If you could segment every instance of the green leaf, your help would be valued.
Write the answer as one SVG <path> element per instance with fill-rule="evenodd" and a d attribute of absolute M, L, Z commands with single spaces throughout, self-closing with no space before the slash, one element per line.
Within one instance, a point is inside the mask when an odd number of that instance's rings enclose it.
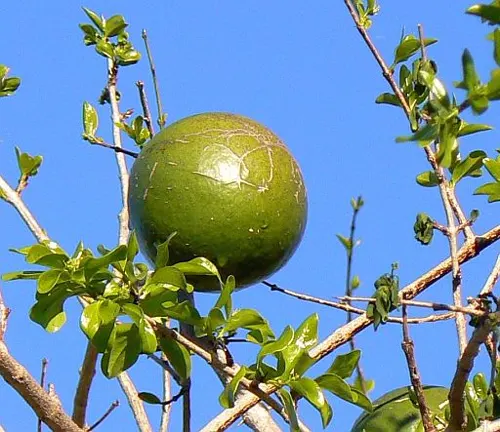
<path fill-rule="evenodd" d="M 225 308 L 226 316 L 230 316 L 232 313 L 232 294 L 235 288 L 236 284 L 234 276 L 230 275 L 227 279 L 222 288 L 218 299 L 214 307 L 217 308 Z"/>
<path fill-rule="evenodd" d="M 346 354 L 338 355 L 335 359 L 333 363 L 328 370 L 328 373 L 333 373 L 337 375 L 341 378 L 349 378 L 354 371 L 358 363 L 360 358 L 361 352 L 360 350 L 354 350 Z"/>
<path fill-rule="evenodd" d="M 496 68 L 491 72 L 491 76 L 490 80 L 487 85 L 487 99 L 491 101 L 498 100 L 500 99 L 500 69 Z"/>
<path fill-rule="evenodd" d="M 390 274 L 384 274 L 375 281 L 374 286 L 375 284 L 376 291 L 373 297 L 375 299 L 375 303 L 370 303 L 367 308 L 367 317 L 373 319 L 375 331 L 380 324 L 386 322 L 389 312 L 399 307 L 399 300 L 398 296 L 399 286 L 399 279 L 396 275 Z"/>
<path fill-rule="evenodd" d="M 127 255 L 126 257 L 127 261 L 133 261 L 139 252 L 139 246 L 137 238 L 135 231 L 133 231 L 130 235 L 127 246 Z"/>
<path fill-rule="evenodd" d="M 464 121 L 462 121 L 459 131 L 457 136 L 460 137 L 484 131 L 488 131 L 494 129 L 490 126 L 485 124 L 469 124 Z"/>
<path fill-rule="evenodd" d="M 271 355 L 284 350 L 289 344 L 291 344 L 294 338 L 294 331 L 290 326 L 286 326 L 279 338 L 277 340 L 269 342 L 263 345 L 257 356 L 257 364 L 259 368 L 262 362 L 263 358 L 268 355 Z"/>
<path fill-rule="evenodd" d="M 121 66 L 127 66 L 132 65 L 136 63 L 141 59 L 141 55 L 139 52 L 132 48 L 131 48 L 127 50 L 117 50 L 116 55 L 117 64 Z"/>
<path fill-rule="evenodd" d="M 324 429 L 326 428 L 332 419 L 333 413 L 329 404 L 324 396 L 323 392 L 317 382 L 309 378 L 303 377 L 298 380 L 292 381 L 289 384 L 290 388 L 299 395 L 304 397 L 309 402 L 320 412 Z"/>
<path fill-rule="evenodd" d="M 242 310 L 237 310 L 229 317 L 225 326 L 224 327 L 224 332 L 231 332 L 240 328 L 246 328 L 267 323 L 265 320 L 256 310 L 250 309 L 240 309 Z"/>
<path fill-rule="evenodd" d="M 144 402 L 148 404 L 157 405 L 163 405 L 162 401 L 155 395 L 151 393 L 147 392 L 138 392 L 138 397 Z"/>
<path fill-rule="evenodd" d="M 161 285 L 165 288 L 174 291 L 182 290 L 186 290 L 186 280 L 184 275 L 182 271 L 172 266 L 168 267 L 163 267 L 158 269 L 154 271 L 149 282 L 151 284 L 156 284 Z"/>
<path fill-rule="evenodd" d="M 410 34 L 405 36 L 397 47 L 395 53 L 394 64 L 398 64 L 407 60 L 421 49 L 421 41 L 414 36 Z M 431 45 L 437 42 L 437 39 L 427 38 L 423 40 L 423 45 L 426 47 Z"/>
<path fill-rule="evenodd" d="M 177 303 L 177 296 L 176 292 L 166 288 L 163 284 L 158 285 L 154 284 L 147 284 L 144 288 L 141 294 L 140 305 L 144 312 L 151 317 L 167 317 L 166 308 L 173 306 Z"/>
<path fill-rule="evenodd" d="M 115 15 L 106 20 L 104 32 L 105 36 L 112 37 L 116 36 L 124 30 L 128 25 L 125 21 L 124 17 L 121 15 Z"/>
<path fill-rule="evenodd" d="M 85 101 L 83 104 L 83 108 L 82 112 L 83 118 L 83 124 L 84 134 L 85 134 L 91 137 L 95 136 L 98 126 L 98 115 L 96 109 L 89 103 Z"/>
<path fill-rule="evenodd" d="M 65 265 L 69 258 L 59 246 L 53 242 L 46 242 L 33 245 L 27 249 L 26 260 L 29 264 L 35 264 L 48 267 L 61 269 L 65 268 Z"/>
<path fill-rule="evenodd" d="M 390 93 L 383 93 L 376 98 L 375 103 L 380 104 L 386 104 L 399 107 L 401 106 L 401 103 L 398 98 L 394 94 Z"/>
<path fill-rule="evenodd" d="M 489 158 L 485 158 L 483 161 L 484 165 L 493 178 L 498 182 L 500 182 L 500 161 L 494 160 Z"/>
<path fill-rule="evenodd" d="M 194 275 L 198 276 L 209 275 L 216 276 L 221 283 L 222 283 L 220 275 L 218 270 L 216 266 L 211 262 L 207 259 L 203 257 L 198 257 L 186 262 L 182 262 L 174 264 L 173 267 L 177 268 L 182 271 L 186 275 Z"/>
<path fill-rule="evenodd" d="M 417 131 L 411 136 L 401 136 L 396 138 L 396 143 L 412 142 L 419 141 L 422 145 L 426 145 L 437 138 L 439 129 L 439 125 L 429 123 L 424 126 Z"/>
<path fill-rule="evenodd" d="M 219 397 L 219 401 L 220 405 L 226 409 L 234 407 L 234 402 L 236 394 L 239 384 L 244 377 L 246 372 L 246 367 L 242 366 L 231 380 L 225 387 L 223 391 Z"/>
<path fill-rule="evenodd" d="M 96 52 L 105 57 L 112 59 L 114 56 L 114 49 L 112 44 L 108 42 L 104 39 L 100 39 L 96 44 L 95 48 Z"/>
<path fill-rule="evenodd" d="M 416 178 L 416 182 L 420 185 L 424 187 L 434 187 L 438 185 L 439 183 L 438 179 L 434 171 L 426 171 L 419 174 Z"/>
<path fill-rule="evenodd" d="M 494 54 L 493 52 L 494 59 L 497 65 L 500 66 L 500 29 L 496 28 L 493 33 L 494 41 Z"/>
<path fill-rule="evenodd" d="M 183 302 L 169 307 L 165 309 L 165 315 L 171 318 L 175 319 L 184 323 L 193 325 L 194 326 L 199 326 L 203 323 L 200 315 L 197 309 L 188 301 Z"/>
<path fill-rule="evenodd" d="M 58 269 L 52 269 L 44 272 L 39 276 L 37 286 L 37 291 L 41 294 L 45 294 L 51 291 L 58 283 L 62 275 L 66 273 L 65 281 L 69 280 L 69 276 L 64 270 Z"/>
<path fill-rule="evenodd" d="M 300 428 L 299 426 L 297 414 L 294 402 L 290 393 L 284 388 L 279 388 L 278 393 L 282 401 L 289 420 L 290 432 L 300 432 Z"/>
<path fill-rule="evenodd" d="M 174 369 L 181 378 L 182 380 L 186 380 L 190 377 L 191 371 L 191 359 L 189 351 L 182 345 L 172 338 L 162 336 L 159 340 L 159 344 L 162 351 L 166 356 L 168 360 Z"/>
<path fill-rule="evenodd" d="M 473 378 L 473 383 L 474 389 L 479 398 L 485 400 L 488 396 L 489 386 L 484 374 L 480 372 L 476 374 Z"/>
<path fill-rule="evenodd" d="M 334 373 L 327 373 L 316 378 L 316 381 L 321 388 L 329 391 L 335 395 L 346 401 L 361 407 L 369 412 L 373 411 L 373 407 L 371 401 L 362 392 L 351 386 L 339 376 Z"/>
<path fill-rule="evenodd" d="M 353 246 L 351 243 L 350 239 L 342 235 L 338 234 L 336 234 L 336 236 L 340 242 L 344 247 L 347 252 L 348 250 L 348 252 L 352 250 Z"/>
<path fill-rule="evenodd" d="M 42 271 L 15 271 L 17 272 L 13 272 L 7 273 L 2 275 L 2 280 L 6 281 L 21 280 L 37 280 L 42 273 L 45 273 Z"/>
<path fill-rule="evenodd" d="M 90 24 L 79 24 L 80 29 L 83 31 L 84 35 L 84 44 L 87 46 L 96 44 L 97 41 L 100 37 L 98 32 L 95 28 L 95 27 Z"/>
<path fill-rule="evenodd" d="M 89 18 L 99 30 L 104 31 L 104 25 L 103 20 L 101 17 L 91 10 L 87 8 L 83 7 L 82 9 Z"/>
<path fill-rule="evenodd" d="M 0 65 L 0 97 L 4 97 L 12 95 L 18 88 L 21 82 L 18 77 L 14 77 L 8 78 L 6 77 L 10 69 L 4 65 Z"/>
<path fill-rule="evenodd" d="M 128 249 L 126 245 L 119 245 L 119 246 L 100 257 L 94 258 L 90 258 L 86 261 L 84 266 L 87 271 L 106 268 L 110 265 L 119 261 L 125 260 L 127 257 Z"/>
<path fill-rule="evenodd" d="M 139 333 L 141 341 L 141 351 L 147 354 L 151 354 L 155 352 L 157 348 L 157 342 L 155 333 L 151 325 L 144 317 L 144 313 L 140 306 L 131 303 L 127 303 L 122 305 L 121 310 L 126 314 L 132 319 L 139 330 Z"/>
<path fill-rule="evenodd" d="M 489 203 L 500 201 L 500 182 L 495 182 L 497 183 L 489 183 L 481 186 L 474 191 L 475 196 L 476 195 L 488 195 L 488 202 L 491 202 Z"/>
<path fill-rule="evenodd" d="M 32 156 L 27 153 L 23 153 L 16 145 L 15 149 L 18 165 L 20 171 L 22 176 L 35 176 L 38 172 L 39 168 L 43 161 L 43 157 L 38 155 L 36 156 Z"/>
<path fill-rule="evenodd" d="M 75 295 L 66 286 L 59 286 L 48 293 L 41 295 L 37 294 L 37 300 L 30 311 L 30 319 L 42 326 L 45 330 L 51 333 L 58 331 L 66 322 L 66 315 L 63 309 L 64 303 L 70 296 Z"/>
<path fill-rule="evenodd" d="M 434 229 L 434 221 L 425 213 L 418 213 L 416 219 L 413 229 L 415 234 L 415 239 L 423 245 L 429 245 L 433 239 Z"/>
<path fill-rule="evenodd" d="M 500 5 L 491 5 L 477 4 L 472 6 L 467 9 L 466 13 L 478 16 L 484 20 L 488 21 L 490 25 L 491 24 L 500 24 Z"/>
<path fill-rule="evenodd" d="M 178 232 L 173 232 L 173 233 L 169 235 L 167 239 L 156 247 L 157 251 L 156 257 L 155 260 L 155 267 L 158 268 L 163 267 L 168 265 L 169 259 L 169 251 L 168 247 L 171 240 L 177 233 Z"/>
<path fill-rule="evenodd" d="M 452 175 L 452 183 L 457 184 L 464 176 L 469 176 L 478 170 L 483 166 L 483 160 L 488 157 L 485 152 L 481 150 L 470 152 L 467 158 L 460 162 L 454 167 Z"/>
<path fill-rule="evenodd" d="M 121 323 L 115 325 L 109 340 L 108 348 L 102 357 L 101 366 L 102 371 L 106 377 L 111 378 L 115 377 L 132 366 L 137 360 L 141 351 L 141 340 L 138 327 L 134 324 L 126 323 Z"/>
<path fill-rule="evenodd" d="M 120 312 L 120 306 L 111 300 L 103 299 L 91 303 L 85 307 L 82 313 L 80 321 L 80 326 L 83 332 L 84 332 L 98 352 L 103 353 L 107 348 L 110 337 L 115 325 L 116 319 Z"/>
<path fill-rule="evenodd" d="M 469 50 L 465 49 L 462 56 L 463 81 L 465 88 L 469 91 L 474 90 L 481 82 L 477 73 L 475 67 L 474 61 L 471 54 L 470 54 Z"/>

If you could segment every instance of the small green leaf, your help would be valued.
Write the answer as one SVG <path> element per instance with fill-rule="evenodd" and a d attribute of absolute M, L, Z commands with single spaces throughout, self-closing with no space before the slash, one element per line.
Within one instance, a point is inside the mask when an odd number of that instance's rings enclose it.
<path fill-rule="evenodd" d="M 85 263 L 85 270 L 94 270 L 99 269 L 106 268 L 110 265 L 119 261 L 126 260 L 127 256 L 128 249 L 126 245 L 119 245 L 119 246 L 100 257 L 88 259 Z"/>
<path fill-rule="evenodd" d="M 89 18 L 99 30 L 104 31 L 104 25 L 103 20 L 101 17 L 91 10 L 87 8 L 83 7 L 82 9 Z"/>
<path fill-rule="evenodd" d="M 380 104 L 386 104 L 399 107 L 401 106 L 401 102 L 399 100 L 394 94 L 390 93 L 383 93 L 376 98 L 375 103 Z"/>
<path fill-rule="evenodd" d="M 219 402 L 221 406 L 227 409 L 234 407 L 234 403 L 236 392 L 238 388 L 239 384 L 244 377 L 246 372 L 246 367 L 242 366 L 231 380 L 226 386 L 223 391 L 219 397 Z"/>
<path fill-rule="evenodd" d="M 13 272 L 7 273 L 2 275 L 2 280 L 6 281 L 21 280 L 37 280 L 43 272 L 44 271 L 15 271 L 17 272 Z"/>
<path fill-rule="evenodd" d="M 496 28 L 493 33 L 494 41 L 494 54 L 493 52 L 494 59 L 498 67 L 499 65 L 500 67 L 500 29 Z"/>
<path fill-rule="evenodd" d="M 346 354 L 338 355 L 335 359 L 333 363 L 330 367 L 327 372 L 336 374 L 341 378 L 349 378 L 354 371 L 358 363 L 360 358 L 361 352 L 360 350 L 354 350 Z"/>
<path fill-rule="evenodd" d="M 184 274 L 178 269 L 174 267 L 171 266 L 167 267 L 161 267 L 154 271 L 148 283 L 161 285 L 165 288 L 174 291 L 182 290 L 186 290 L 186 280 Z"/>
<path fill-rule="evenodd" d="M 91 137 L 95 136 L 98 126 L 98 117 L 96 109 L 89 103 L 85 101 L 83 104 L 83 124 L 84 134 L 85 134 Z"/>
<path fill-rule="evenodd" d="M 139 246 L 137 238 L 135 231 L 133 231 L 130 235 L 127 246 L 127 258 L 126 256 L 127 261 L 133 261 L 139 252 Z"/>
<path fill-rule="evenodd" d="M 221 278 L 217 268 L 214 264 L 207 259 L 203 257 L 198 257 L 186 262 L 180 262 L 173 265 L 180 270 L 186 275 L 209 275 L 216 276 L 221 282 Z"/>
<path fill-rule="evenodd" d="M 144 402 L 148 404 L 157 405 L 161 405 L 163 404 L 161 400 L 155 395 L 151 393 L 147 392 L 138 392 L 138 397 Z"/>
<path fill-rule="evenodd" d="M 39 324 L 47 331 L 51 333 L 58 331 L 66 322 L 66 315 L 63 309 L 64 303 L 70 296 L 75 294 L 64 286 L 60 286 L 43 295 L 37 294 L 37 300 L 30 311 L 30 318 L 35 322 Z"/>
<path fill-rule="evenodd" d="M 96 44 L 95 48 L 96 52 L 105 57 L 112 59 L 114 56 L 114 49 L 112 44 L 108 42 L 104 39 L 100 39 Z"/>
<path fill-rule="evenodd" d="M 336 236 L 337 238 L 344 247 L 347 252 L 351 251 L 353 247 L 351 243 L 350 239 L 342 235 L 338 234 L 336 234 Z"/>
<path fill-rule="evenodd" d="M 173 232 L 173 233 L 169 235 L 167 239 L 156 247 L 157 251 L 156 257 L 155 260 L 155 267 L 158 268 L 163 267 L 168 265 L 169 259 L 169 251 L 168 247 L 171 240 L 177 233 L 178 232 Z"/>
<path fill-rule="evenodd" d="M 483 160 L 488 157 L 485 152 L 481 150 L 470 152 L 470 154 L 464 160 L 460 162 L 454 167 L 452 175 L 452 183 L 457 184 L 464 176 L 469 176 L 478 170 L 483 166 Z"/>
<path fill-rule="evenodd" d="M 405 36 L 397 47 L 395 53 L 394 64 L 398 64 L 407 60 L 421 49 L 421 41 L 414 36 L 410 34 Z M 437 42 L 437 39 L 425 38 L 422 44 L 426 47 L 431 45 Z"/>
<path fill-rule="evenodd" d="M 303 377 L 298 380 L 292 381 L 289 384 L 290 388 L 299 395 L 304 397 L 309 402 L 320 412 L 324 429 L 326 428 L 331 421 L 333 413 L 318 383 L 309 378 Z"/>
<path fill-rule="evenodd" d="M 43 161 L 43 157 L 38 155 L 36 156 L 32 156 L 27 153 L 23 153 L 16 145 L 15 149 L 18 165 L 21 175 L 26 176 L 35 176 L 38 172 L 38 170 L 41 165 Z"/>
<path fill-rule="evenodd" d="M 412 142 L 419 141 L 422 145 L 426 145 L 437 138 L 439 129 L 439 125 L 429 123 L 424 126 L 417 131 L 411 136 L 401 136 L 396 138 L 396 143 Z"/>
<path fill-rule="evenodd" d="M 174 306 L 177 302 L 177 292 L 166 288 L 164 284 L 149 284 L 144 287 L 141 294 L 140 305 L 145 314 L 151 317 L 167 317 L 166 308 Z"/>
<path fill-rule="evenodd" d="M 121 15 L 115 15 L 106 20 L 104 32 L 105 36 L 112 37 L 116 36 L 124 30 L 128 25 L 125 21 L 124 17 Z"/>
<path fill-rule="evenodd" d="M 115 377 L 132 366 L 137 360 L 141 351 L 141 340 L 138 327 L 134 324 L 126 323 L 121 323 L 115 325 L 109 340 L 108 347 L 102 358 L 101 365 L 102 371 L 106 377 L 110 378 Z"/>
<path fill-rule="evenodd" d="M 483 158 L 484 165 L 493 178 L 498 182 L 500 182 L 500 161 L 494 160 L 489 158 L 485 158 L 484 160 Z"/>
<path fill-rule="evenodd" d="M 182 345 L 172 338 L 168 337 L 161 337 L 159 340 L 159 344 L 162 351 L 166 356 L 168 360 L 174 369 L 181 378 L 183 380 L 188 379 L 191 373 L 191 359 L 189 351 Z"/>
<path fill-rule="evenodd" d="M 500 24 L 500 5 L 491 5 L 477 4 L 472 6 L 467 9 L 466 13 L 478 16 L 482 19 L 487 21 L 493 25 Z"/>
<path fill-rule="evenodd" d="M 85 307 L 82 313 L 80 321 L 80 327 L 92 343 L 99 353 L 103 353 L 107 348 L 110 337 L 115 325 L 116 319 L 120 312 L 120 306 L 111 300 L 103 299 L 91 303 Z"/>
<path fill-rule="evenodd" d="M 297 414 L 294 402 L 290 393 L 284 388 L 280 388 L 278 391 L 279 396 L 280 396 L 282 401 L 289 420 L 290 432 L 300 432 L 300 428 L 299 426 Z"/>
<path fill-rule="evenodd" d="M 434 171 L 425 171 L 417 176 L 416 178 L 416 182 L 420 185 L 424 187 L 434 187 L 438 185 L 439 183 L 438 179 Z"/>
<path fill-rule="evenodd" d="M 462 121 L 462 123 L 458 132 L 458 137 L 460 137 L 473 134 L 484 131 L 488 131 L 494 129 L 490 126 L 485 124 L 469 124 L 464 121 Z"/>
<path fill-rule="evenodd" d="M 476 374 L 473 378 L 473 383 L 474 389 L 476 393 L 479 397 L 480 398 L 484 400 L 487 398 L 489 389 L 488 383 L 486 379 L 484 374 L 480 372 Z"/>
<path fill-rule="evenodd" d="M 236 284 L 234 276 L 230 275 L 227 279 L 222 288 L 221 292 L 217 301 L 214 307 L 216 308 L 220 308 L 224 307 L 226 314 L 226 316 L 230 316 L 232 313 L 232 300 L 231 296 L 235 288 Z"/>
<path fill-rule="evenodd" d="M 52 269 L 44 272 L 39 276 L 37 286 L 37 291 L 41 294 L 45 294 L 51 291 L 58 283 L 64 271 L 60 269 Z"/>
<path fill-rule="evenodd" d="M 500 182 L 495 182 L 497 183 L 488 183 L 477 188 L 474 192 L 475 195 L 488 195 L 488 202 L 491 202 L 489 203 L 500 201 Z"/>
<path fill-rule="evenodd" d="M 284 350 L 289 344 L 291 344 L 294 338 L 294 331 L 290 326 L 286 326 L 279 338 L 277 340 L 269 342 L 263 345 L 257 357 L 257 362 L 258 368 L 262 362 L 263 358 L 268 355 L 271 355 Z"/>
<path fill-rule="evenodd" d="M 478 75 L 476 71 L 474 61 L 471 54 L 470 54 L 469 50 L 465 49 L 462 56 L 463 79 L 463 83 L 468 91 L 470 91 L 474 89 L 480 84 L 480 80 Z"/>
<path fill-rule="evenodd" d="M 256 310 L 250 309 L 240 309 L 242 310 L 237 310 L 229 317 L 225 326 L 224 327 L 224 332 L 231 332 L 240 328 L 246 328 L 266 323 L 264 319 Z"/>

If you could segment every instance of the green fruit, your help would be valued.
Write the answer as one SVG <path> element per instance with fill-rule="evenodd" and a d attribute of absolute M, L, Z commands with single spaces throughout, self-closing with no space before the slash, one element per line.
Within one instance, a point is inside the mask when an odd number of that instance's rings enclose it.
<path fill-rule="evenodd" d="M 374 411 L 370 413 L 363 413 L 357 420 L 352 428 L 351 432 L 414 432 L 423 430 L 422 428 L 418 429 L 421 418 L 419 409 L 411 402 L 407 387 L 402 387 L 385 394 L 373 403 Z M 448 397 L 449 389 L 444 387 L 434 386 L 424 386 L 424 393 L 428 406 L 433 414 L 439 414 L 444 419 L 443 413 L 448 404 Z M 467 405 L 466 405 L 467 412 L 471 411 Z"/>
<path fill-rule="evenodd" d="M 131 170 L 129 200 L 132 226 L 136 231 L 143 252 L 154 263 L 157 246 L 175 232 L 169 247 L 171 264 L 203 256 L 216 264 L 223 278 L 234 274 L 238 289 L 261 281 L 282 267 L 292 255 L 301 240 L 306 225 L 307 213 L 306 191 L 300 168 L 283 142 L 271 131 L 257 122 L 242 116 L 225 113 L 204 113 L 182 119 L 164 129 L 143 147 Z M 214 291 L 220 288 L 216 278 L 209 276 L 190 280 L 198 291 Z"/>

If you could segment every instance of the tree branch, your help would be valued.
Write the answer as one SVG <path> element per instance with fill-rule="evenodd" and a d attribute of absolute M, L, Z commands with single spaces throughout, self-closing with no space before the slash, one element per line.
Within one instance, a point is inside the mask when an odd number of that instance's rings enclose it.
<path fill-rule="evenodd" d="M 34 411 L 37 416 L 54 431 L 59 432 L 84 432 L 81 428 L 73 422 L 71 418 L 65 413 L 58 398 L 54 395 L 48 394 L 23 366 L 12 357 L 3 341 L 0 341 L 0 374 L 11 387 L 15 389 Z"/>
<path fill-rule="evenodd" d="M 407 320 L 407 316 L 406 305 L 402 305 L 402 309 L 403 323 L 402 327 L 403 331 L 403 341 L 401 345 L 406 357 L 411 382 L 417 398 L 419 410 L 421 415 L 423 425 L 425 432 L 437 432 L 432 421 L 430 411 L 426 401 L 424 391 L 417 366 L 414 351 L 414 343 L 409 334 L 409 330 Z"/>
<path fill-rule="evenodd" d="M 108 409 L 102 416 L 99 420 L 95 422 L 92 426 L 88 428 L 88 432 L 92 431 L 93 430 L 99 426 L 119 405 L 119 400 L 115 400 Z"/>
<path fill-rule="evenodd" d="M 87 347 L 80 373 L 80 377 L 75 394 L 73 408 L 73 413 L 72 417 L 73 421 L 81 427 L 85 427 L 86 417 L 86 413 L 88 404 L 89 394 L 93 379 L 95 375 L 96 365 L 98 357 L 98 353 L 97 351 L 90 341 L 88 341 Z"/>
<path fill-rule="evenodd" d="M 451 432 L 460 431 L 464 429 L 466 425 L 465 409 L 464 404 L 464 396 L 465 386 L 481 346 L 485 342 L 493 327 L 491 320 L 486 318 L 475 330 L 472 336 L 460 358 L 452 383 L 449 395 L 450 409 L 450 419 L 449 424 L 445 432 Z"/>
<path fill-rule="evenodd" d="M 364 314 L 349 323 L 337 329 L 318 345 L 309 351 L 309 355 L 315 360 L 319 360 L 347 342 L 354 336 L 370 325 L 372 321 Z M 233 408 L 225 410 L 206 425 L 201 431 L 210 432 L 223 430 L 233 423 L 247 410 L 259 402 L 260 398 L 253 395 L 245 395 Z M 403 288 L 400 293 L 408 299 L 412 299 L 449 273 L 452 267 L 451 259 L 448 258 L 414 281 Z M 477 256 L 483 250 L 495 242 L 500 238 L 500 224 L 476 239 L 474 241 L 465 243 L 459 251 L 457 255 L 459 263 L 461 264 Z M 259 384 L 258 389 L 269 395 L 278 390 L 277 386 L 266 384 Z"/>

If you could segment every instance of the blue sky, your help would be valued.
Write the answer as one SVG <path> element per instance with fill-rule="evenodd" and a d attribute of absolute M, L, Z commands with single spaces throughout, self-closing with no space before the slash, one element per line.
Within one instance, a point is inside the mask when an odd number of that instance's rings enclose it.
<path fill-rule="evenodd" d="M 303 170 L 309 196 L 309 220 L 303 243 L 287 266 L 269 280 L 281 286 L 328 299 L 344 293 L 345 255 L 334 234 L 347 234 L 350 217 L 350 198 L 362 194 L 366 203 L 359 218 L 358 234 L 363 245 L 356 251 L 354 272 L 363 280 L 358 295 L 372 295 L 373 281 L 397 260 L 403 286 L 447 256 L 448 242 L 438 236 L 432 246 L 425 249 L 414 241 L 412 228 L 416 214 L 424 210 L 441 222 L 445 221 L 437 191 L 419 187 L 413 179 L 427 168 L 423 152 L 413 145 L 395 144 L 394 137 L 408 133 L 405 117 L 396 108 L 374 105 L 375 97 L 388 89 L 375 62 L 361 40 L 342 1 L 217 1 L 147 2 L 147 6 L 129 0 L 85 3 L 26 0 L 0 3 L 0 63 L 8 65 L 24 82 L 15 97 L 0 100 L 0 173 L 13 182 L 17 179 L 14 146 L 45 157 L 42 168 L 25 193 L 25 200 L 52 238 L 71 251 L 80 239 L 94 249 L 98 244 L 115 245 L 120 197 L 113 153 L 81 141 L 81 106 L 84 99 L 95 103 L 106 80 L 105 60 L 83 45 L 78 23 L 87 21 L 80 7 L 85 6 L 107 16 L 120 12 L 127 19 L 132 40 L 142 52 L 141 28 L 147 28 L 152 43 L 165 108 L 170 122 L 198 112 L 229 111 L 252 117 L 273 129 L 289 146 Z M 492 65 L 491 44 L 485 40 L 487 28 L 462 12 L 471 4 L 462 0 L 452 3 L 424 0 L 418 3 L 386 1 L 370 32 L 374 41 L 389 62 L 403 28 L 415 32 L 417 23 L 423 23 L 426 36 L 440 39 L 428 52 L 438 63 L 441 77 L 448 85 L 461 78 L 460 54 L 469 47 L 485 80 Z M 13 283 L 1 285 L 7 304 L 13 309 L 6 338 L 12 353 L 37 377 L 43 356 L 49 359 L 48 379 L 53 382 L 68 411 L 70 407 L 86 340 L 78 327 L 79 305 L 75 302 L 68 303 L 69 323 L 58 333 L 50 336 L 26 317 L 34 298 L 35 284 Z M 401 330 L 398 325 L 385 325 L 375 332 L 370 328 L 355 340 L 363 352 L 362 365 L 368 378 L 376 380 L 374 398 L 391 389 L 408 384 L 408 374 L 400 346 Z M 235 306 L 258 308 L 279 334 L 286 324 L 296 326 L 312 312 L 320 313 L 320 333 L 323 338 L 345 321 L 344 313 L 273 294 L 265 286 L 256 286 L 234 294 Z M 423 382 L 448 386 L 453 375 L 458 348 L 452 322 L 411 327 Z M 123 402 L 100 430 L 136 430 L 117 383 L 98 376 L 91 394 L 89 422 L 96 420 L 116 398 Z M 212 372 L 200 361 L 194 361 L 193 431 L 198 429 L 221 410 L 216 399 L 221 389 Z M 29 233 L 8 206 L 0 205 L 0 273 L 21 269 L 25 263 L 7 250 L 34 242 Z M 8 432 L 33 429 L 35 418 L 13 390 L 0 382 L 0 423 Z M 470 196 L 478 181 L 466 179 L 457 190 L 466 212 L 478 207 L 482 212 L 475 228 L 480 233 L 497 224 L 497 205 L 487 205 L 484 197 Z M 494 246 L 473 263 L 464 266 L 464 295 L 477 294 L 499 250 Z M 121 108 L 139 107 L 134 81 L 144 79 L 150 91 L 148 66 L 145 61 L 120 73 Z M 141 359 L 131 373 L 141 391 L 159 391 L 160 373 L 152 363 Z M 329 430 L 347 431 L 361 410 L 331 397 L 335 416 Z M 492 155 L 497 145 L 498 131 L 463 140 L 464 152 L 482 148 Z M 424 293 L 423 298 L 451 302 L 451 280 L 447 278 Z M 304 404 L 300 414 L 312 430 L 320 430 L 319 415 Z M 100 134 L 110 140 L 108 113 L 102 109 Z M 246 348 L 235 346 L 235 358 L 242 363 L 252 360 Z M 199 295 L 196 304 L 205 310 L 215 299 L 210 295 Z M 176 405 L 171 431 L 180 430 L 180 413 Z M 499 111 L 494 107 L 480 121 L 493 122 Z M 158 409 L 148 410 L 157 425 Z"/>

